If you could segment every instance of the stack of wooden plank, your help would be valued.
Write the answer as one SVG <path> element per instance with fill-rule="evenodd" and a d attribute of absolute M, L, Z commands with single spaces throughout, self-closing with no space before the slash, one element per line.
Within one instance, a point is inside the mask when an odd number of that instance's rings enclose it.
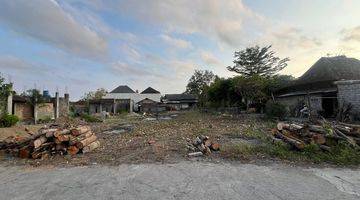
<path fill-rule="evenodd" d="M 210 140 L 208 136 L 198 136 L 200 137 L 196 137 L 196 138 L 192 143 L 188 138 L 188 143 L 187 148 L 192 152 L 187 155 L 189 156 L 198 156 L 211 154 L 212 151 L 218 151 L 220 150 L 220 146 L 219 143 L 215 142 Z"/>
<path fill-rule="evenodd" d="M 11 136 L 0 142 L 0 149 L 6 150 L 9 153 L 22 158 L 31 158 L 36 159 L 48 157 L 57 154 L 63 155 L 67 154 L 74 155 L 78 153 L 85 153 L 90 152 L 100 146 L 100 142 L 98 141 L 96 136 L 91 130 L 90 126 L 83 126 L 62 128 L 54 125 L 47 128 L 41 128 L 37 133 L 33 133 L 28 131 L 29 136 L 24 138 Z"/>
<path fill-rule="evenodd" d="M 305 145 L 313 143 L 319 145 L 320 148 L 326 151 L 330 151 L 332 146 L 337 145 L 340 141 L 344 141 L 353 147 L 358 147 L 360 144 L 360 125 L 340 123 L 341 122 L 329 122 L 324 120 L 317 124 L 307 124 L 293 123 L 279 122 L 276 128 L 272 129 L 272 135 L 274 140 L 281 140 L 291 145 L 297 149 L 301 150 L 305 148 Z"/>

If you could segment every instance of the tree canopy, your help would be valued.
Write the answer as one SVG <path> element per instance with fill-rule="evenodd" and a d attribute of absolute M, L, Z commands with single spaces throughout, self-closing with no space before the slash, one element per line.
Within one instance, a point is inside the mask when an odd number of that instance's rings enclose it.
<path fill-rule="evenodd" d="M 215 76 L 211 71 L 207 70 L 195 70 L 194 74 L 191 77 L 186 87 L 186 92 L 184 93 L 192 94 L 198 96 L 202 94 L 205 88 L 209 86 L 215 79 Z"/>
<path fill-rule="evenodd" d="M 235 65 L 233 66 L 229 66 L 226 68 L 230 71 L 236 72 L 245 77 L 250 77 L 255 75 L 267 77 L 272 76 L 280 71 L 286 67 L 289 60 L 289 58 L 280 59 L 280 58 L 275 56 L 275 52 L 269 49 L 273 46 L 269 45 L 261 48 L 259 46 L 249 47 L 244 50 L 239 51 L 235 52 L 234 56 L 235 60 L 233 61 Z"/>
<path fill-rule="evenodd" d="M 91 91 L 87 93 L 85 93 L 85 95 L 81 98 L 86 101 L 91 100 L 96 100 L 100 99 L 104 96 L 106 95 L 107 91 L 107 90 L 103 88 L 100 88 L 95 91 Z"/>

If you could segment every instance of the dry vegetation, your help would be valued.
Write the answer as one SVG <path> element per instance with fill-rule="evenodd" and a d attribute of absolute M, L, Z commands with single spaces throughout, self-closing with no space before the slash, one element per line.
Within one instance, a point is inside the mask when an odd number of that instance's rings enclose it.
<path fill-rule="evenodd" d="M 331 152 L 324 152 L 312 145 L 307 145 L 302 152 L 291 149 L 291 147 L 284 143 L 273 143 L 268 137 L 270 129 L 277 125 L 269 120 L 261 119 L 255 115 L 243 115 L 234 117 L 227 115 L 202 113 L 196 112 L 179 113 L 171 119 L 163 120 L 146 120 L 144 117 L 135 115 L 124 115 L 111 118 L 102 123 L 91 123 L 92 130 L 96 133 L 102 146 L 89 154 L 80 154 L 73 156 L 56 156 L 42 160 L 38 160 L 18 159 L 2 153 L 1 159 L 3 163 L 12 164 L 51 165 L 55 166 L 100 164 L 109 165 L 117 165 L 126 163 L 173 162 L 177 162 L 190 159 L 197 159 L 211 161 L 237 160 L 248 162 L 266 162 L 274 160 L 307 163 L 328 163 L 342 165 L 359 164 L 360 160 L 360 155 L 359 150 L 350 148 L 343 144 Z M 206 135 L 212 140 L 221 144 L 221 150 L 206 156 L 193 158 L 188 156 L 187 141 L 192 140 L 201 135 Z"/>

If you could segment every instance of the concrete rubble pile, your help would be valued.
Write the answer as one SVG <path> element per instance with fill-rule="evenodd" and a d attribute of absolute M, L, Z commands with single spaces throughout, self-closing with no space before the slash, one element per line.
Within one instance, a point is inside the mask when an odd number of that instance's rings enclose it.
<path fill-rule="evenodd" d="M 90 126 L 82 126 L 72 127 L 70 126 L 65 128 L 58 125 L 53 124 L 48 127 L 43 127 L 36 133 L 31 132 L 26 130 L 29 136 L 27 137 L 17 137 L 11 136 L 7 138 L 2 142 L 0 142 L 0 150 L 4 150 L 8 153 L 21 158 L 31 158 L 36 159 L 45 158 L 56 154 L 61 155 L 67 155 L 65 154 L 74 155 L 80 153 L 85 153 L 90 152 L 99 147 L 100 143 L 95 134 L 91 130 Z"/>
<path fill-rule="evenodd" d="M 309 124 L 291 123 L 279 122 L 276 128 L 272 129 L 271 134 L 272 132 L 273 141 L 282 141 L 289 144 L 298 150 L 303 150 L 307 144 L 315 144 L 319 146 L 319 148 L 325 151 L 329 151 L 335 146 L 341 142 L 345 143 L 352 147 L 358 147 L 360 144 L 360 125 L 340 123 L 341 122 L 329 122 L 323 119 L 320 123 L 316 124 Z"/>
<path fill-rule="evenodd" d="M 187 145 L 187 149 L 191 152 L 187 155 L 190 156 L 197 156 L 208 155 L 212 153 L 212 151 L 218 151 L 220 150 L 220 146 L 219 143 L 211 141 L 208 136 L 198 136 L 200 137 L 196 137 L 194 141 L 190 142 L 192 141 L 189 139 L 187 139 L 188 144 Z"/>

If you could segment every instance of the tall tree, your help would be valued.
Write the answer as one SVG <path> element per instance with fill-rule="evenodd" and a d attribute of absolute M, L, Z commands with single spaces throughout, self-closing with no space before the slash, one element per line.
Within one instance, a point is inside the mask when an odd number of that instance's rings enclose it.
<path fill-rule="evenodd" d="M 201 95 L 208 86 L 214 81 L 216 76 L 210 71 L 206 70 L 195 70 L 194 74 L 191 77 L 186 87 L 186 92 L 184 93 L 192 94 L 197 96 Z"/>
<path fill-rule="evenodd" d="M 190 94 L 192 94 L 198 97 L 200 107 L 205 105 L 207 98 L 207 91 L 211 83 L 215 80 L 216 76 L 210 71 L 206 70 L 195 70 L 194 74 L 193 74 L 189 80 L 188 84 L 187 84 L 185 93 Z"/>
<path fill-rule="evenodd" d="M 267 77 L 272 76 L 280 71 L 286 67 L 289 60 L 289 58 L 280 59 L 280 58 L 275 56 L 275 52 L 269 49 L 273 46 L 270 45 L 265 47 L 260 48 L 259 46 L 250 47 L 240 51 L 235 52 L 234 58 L 235 58 L 234 62 L 235 66 L 229 66 L 226 68 L 230 71 L 236 72 L 245 77 L 250 77 L 255 75 Z"/>

